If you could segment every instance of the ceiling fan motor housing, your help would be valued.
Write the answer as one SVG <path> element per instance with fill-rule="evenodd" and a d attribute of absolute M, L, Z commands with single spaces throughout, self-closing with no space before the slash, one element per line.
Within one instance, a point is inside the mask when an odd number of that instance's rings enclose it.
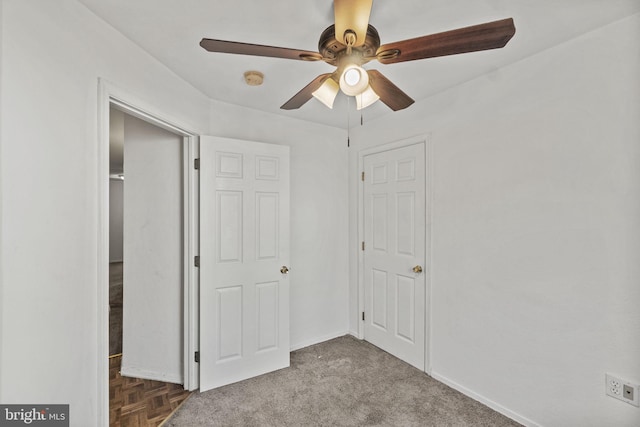
<path fill-rule="evenodd" d="M 320 37 L 318 47 L 319 53 L 325 58 L 325 62 L 335 66 L 339 66 L 341 58 L 347 55 L 347 46 L 336 38 L 335 33 L 335 25 L 331 25 L 323 31 Z M 352 53 L 348 56 L 352 57 L 352 63 L 356 63 L 359 65 L 366 63 L 375 58 L 376 53 L 380 45 L 380 38 L 378 32 L 372 25 L 368 25 L 367 35 L 363 45 L 359 46 L 355 46 L 351 47 Z"/>

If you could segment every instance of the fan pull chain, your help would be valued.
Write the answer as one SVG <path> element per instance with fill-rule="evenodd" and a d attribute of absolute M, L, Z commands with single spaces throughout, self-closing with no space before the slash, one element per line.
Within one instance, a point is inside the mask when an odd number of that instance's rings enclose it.
<path fill-rule="evenodd" d="M 349 149 L 350 145 L 350 98 L 352 97 L 347 97 L 348 106 L 347 109 L 347 146 Z"/>

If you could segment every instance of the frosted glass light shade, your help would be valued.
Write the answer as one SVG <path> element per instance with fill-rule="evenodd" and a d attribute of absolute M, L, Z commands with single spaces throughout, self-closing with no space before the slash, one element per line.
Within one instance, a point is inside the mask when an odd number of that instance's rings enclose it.
<path fill-rule="evenodd" d="M 360 66 L 354 64 L 346 66 L 340 78 L 340 88 L 342 92 L 349 96 L 356 96 L 366 90 L 369 85 L 369 78 L 367 72 Z"/>
<path fill-rule="evenodd" d="M 345 83 L 350 86 L 354 86 L 358 84 L 360 80 L 360 72 L 356 68 L 352 68 L 345 71 L 344 76 Z"/>
<path fill-rule="evenodd" d="M 357 106 L 357 110 L 360 110 L 369 106 L 376 102 L 380 98 L 378 94 L 370 87 L 372 86 L 367 86 L 366 90 L 360 94 L 355 96 Z"/>
<path fill-rule="evenodd" d="M 317 90 L 312 93 L 313 96 L 324 104 L 329 108 L 332 109 L 334 101 L 339 91 L 339 85 L 333 79 L 329 77 L 323 83 Z"/>

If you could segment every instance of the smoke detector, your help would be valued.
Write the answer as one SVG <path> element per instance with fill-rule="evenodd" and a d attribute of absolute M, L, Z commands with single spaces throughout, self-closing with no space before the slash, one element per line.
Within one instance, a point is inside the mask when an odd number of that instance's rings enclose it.
<path fill-rule="evenodd" d="M 246 71 L 244 74 L 244 78 L 247 85 L 252 86 L 258 86 L 262 84 L 264 79 L 264 74 L 258 71 Z"/>

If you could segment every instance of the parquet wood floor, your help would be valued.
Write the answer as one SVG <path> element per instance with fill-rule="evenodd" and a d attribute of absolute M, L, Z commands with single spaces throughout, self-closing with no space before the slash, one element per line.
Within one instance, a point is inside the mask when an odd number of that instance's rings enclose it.
<path fill-rule="evenodd" d="M 114 355 L 122 353 L 123 319 L 123 262 L 113 262 L 109 264 L 109 354 Z"/>
<path fill-rule="evenodd" d="M 155 381 L 124 377 L 120 376 L 121 355 L 109 358 L 109 377 L 110 427 L 157 427 L 177 409 L 190 395 L 190 391 L 185 391 L 181 385 Z"/>

